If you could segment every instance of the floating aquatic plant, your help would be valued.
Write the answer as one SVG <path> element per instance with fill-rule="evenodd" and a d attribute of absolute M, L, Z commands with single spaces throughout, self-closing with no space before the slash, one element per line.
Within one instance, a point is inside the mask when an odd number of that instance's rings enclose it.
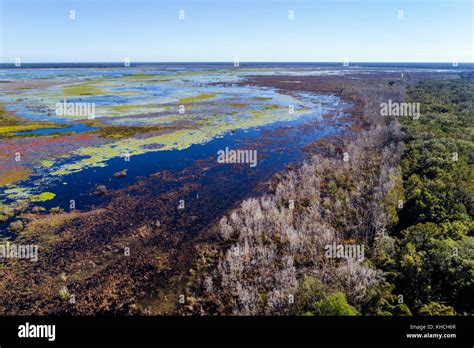
<path fill-rule="evenodd" d="M 42 193 L 37 195 L 33 195 L 30 197 L 30 201 L 33 202 L 43 202 L 51 200 L 55 198 L 56 196 L 57 195 L 51 192 L 44 192 Z"/>

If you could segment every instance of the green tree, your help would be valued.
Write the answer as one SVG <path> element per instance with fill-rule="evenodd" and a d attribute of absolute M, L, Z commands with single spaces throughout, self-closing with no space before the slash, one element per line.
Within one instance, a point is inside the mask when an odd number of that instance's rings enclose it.
<path fill-rule="evenodd" d="M 325 298 L 327 294 L 327 288 L 321 283 L 319 279 L 309 276 L 304 276 L 303 280 L 299 286 L 295 294 L 295 302 L 292 307 L 295 314 L 300 315 L 305 315 L 307 314 L 312 315 L 316 309 L 315 307 L 315 303 L 320 300 Z"/>
<path fill-rule="evenodd" d="M 342 292 L 335 292 L 324 299 L 315 303 L 315 315 L 330 316 L 353 316 L 358 315 L 357 310 L 348 303 L 345 296 Z"/>
<path fill-rule="evenodd" d="M 430 303 L 423 305 L 420 309 L 418 313 L 421 315 L 426 316 L 452 316 L 456 315 L 456 312 L 453 307 L 449 306 L 447 306 L 438 302 L 430 302 Z"/>
<path fill-rule="evenodd" d="M 362 307 L 362 313 L 367 315 L 388 316 L 411 316 L 412 314 L 407 305 L 402 303 L 398 303 L 398 298 L 393 292 L 395 286 L 388 282 L 381 282 L 367 289 L 364 304 Z"/>

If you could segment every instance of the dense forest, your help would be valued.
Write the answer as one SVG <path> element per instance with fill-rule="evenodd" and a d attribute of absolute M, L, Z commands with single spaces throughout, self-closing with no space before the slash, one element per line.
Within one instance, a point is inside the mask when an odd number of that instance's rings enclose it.
<path fill-rule="evenodd" d="M 362 129 L 343 139 L 326 143 L 302 165 L 277 176 L 265 196 L 248 199 L 220 221 L 215 244 L 201 246 L 187 288 L 187 304 L 183 313 L 325 315 L 473 315 L 474 271 L 474 225 L 473 164 L 474 160 L 473 123 L 474 79 L 468 75 L 453 79 L 424 80 L 408 83 L 397 81 L 382 81 L 363 88 L 346 88 L 341 91 L 343 97 L 351 96 L 356 107 L 350 111 Z M 395 102 L 420 103 L 420 117 L 396 117 L 380 116 L 380 105 L 389 99 Z M 324 248 L 336 244 L 344 246 L 355 245 L 364 247 L 365 255 L 363 262 L 352 258 L 328 258 Z"/>
<path fill-rule="evenodd" d="M 412 312 L 422 315 L 473 314 L 474 274 L 473 264 L 474 254 L 474 225 L 473 221 L 474 209 L 474 110 L 473 106 L 474 94 L 474 84 L 472 78 L 462 78 L 457 80 L 435 81 L 425 81 L 407 89 L 406 101 L 421 103 L 422 114 L 419 120 L 401 119 L 406 147 L 400 163 L 405 201 L 401 210 L 393 217 L 392 236 L 395 247 L 378 260 L 398 293 L 403 294 L 408 307 Z"/>

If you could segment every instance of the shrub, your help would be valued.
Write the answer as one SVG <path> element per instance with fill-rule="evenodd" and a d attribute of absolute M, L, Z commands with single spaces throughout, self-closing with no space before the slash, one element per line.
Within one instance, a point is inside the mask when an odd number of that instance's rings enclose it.
<path fill-rule="evenodd" d="M 323 300 L 319 301 L 315 304 L 315 315 L 330 316 L 354 316 L 358 315 L 357 310 L 348 303 L 343 293 L 341 292 L 335 292 Z"/>
<path fill-rule="evenodd" d="M 452 316 L 456 315 L 456 312 L 453 307 L 444 305 L 440 303 L 436 302 L 430 302 L 430 303 L 423 305 L 420 309 L 418 313 L 423 316 Z"/>

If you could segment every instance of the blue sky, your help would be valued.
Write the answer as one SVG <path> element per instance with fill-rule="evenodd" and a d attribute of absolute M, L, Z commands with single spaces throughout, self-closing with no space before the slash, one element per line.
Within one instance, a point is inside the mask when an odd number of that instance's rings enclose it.
<path fill-rule="evenodd" d="M 346 58 L 350 61 L 383 62 L 450 62 L 454 59 L 460 62 L 474 62 L 473 31 L 473 0 L 218 0 L 0 0 L 1 21 L 0 26 L 0 58 L 3 63 L 12 62 L 18 57 L 24 62 L 101 62 L 122 61 L 128 57 L 132 61 L 164 62 L 231 61 L 237 57 L 241 61 L 297 61 L 304 62 L 341 61 Z M 75 10 L 76 20 L 69 20 L 70 10 Z M 179 20 L 179 10 L 185 10 L 185 20 Z M 295 19 L 289 20 L 289 10 L 294 10 Z M 403 19 L 399 19 L 399 10 L 403 11 Z"/>

